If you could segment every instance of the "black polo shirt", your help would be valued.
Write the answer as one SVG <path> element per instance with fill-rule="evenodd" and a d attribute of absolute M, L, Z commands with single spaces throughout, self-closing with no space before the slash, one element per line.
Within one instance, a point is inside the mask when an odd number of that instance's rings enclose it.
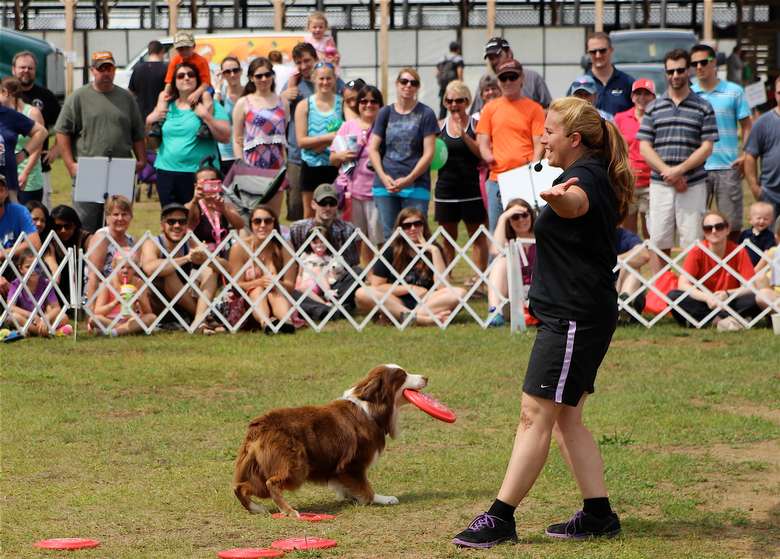
<path fill-rule="evenodd" d="M 633 77 L 613 66 L 613 72 L 606 84 L 602 83 L 592 72 L 588 72 L 593 78 L 597 88 L 597 98 L 595 104 L 596 107 L 614 116 L 617 112 L 622 112 L 632 107 L 631 91 L 634 81 Z"/>
<path fill-rule="evenodd" d="M 57 98 L 50 90 L 37 84 L 33 84 L 29 91 L 21 91 L 21 97 L 24 102 L 37 108 L 41 111 L 44 123 L 47 129 L 52 130 L 60 113 L 61 107 Z M 48 136 L 44 144 L 41 156 L 41 164 L 43 172 L 49 172 L 52 168 L 44 161 L 44 157 L 48 152 Z"/>

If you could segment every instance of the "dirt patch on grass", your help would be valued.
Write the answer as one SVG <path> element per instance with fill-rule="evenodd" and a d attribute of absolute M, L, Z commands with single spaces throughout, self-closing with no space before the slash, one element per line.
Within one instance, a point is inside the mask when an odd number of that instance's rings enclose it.
<path fill-rule="evenodd" d="M 756 416 L 780 425 L 780 408 L 771 408 L 767 406 L 753 402 L 738 402 L 730 404 L 722 404 L 714 405 L 713 408 L 718 411 L 746 417 Z"/>

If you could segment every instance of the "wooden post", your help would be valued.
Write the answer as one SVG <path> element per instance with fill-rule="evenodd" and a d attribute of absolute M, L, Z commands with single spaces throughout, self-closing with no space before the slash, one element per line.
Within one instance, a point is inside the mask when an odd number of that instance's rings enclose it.
<path fill-rule="evenodd" d="M 285 9 L 284 0 L 273 0 L 274 12 L 274 30 L 278 32 L 283 31 L 284 27 Z"/>
<path fill-rule="evenodd" d="M 487 17 L 486 25 L 488 38 L 495 36 L 495 27 L 496 11 L 495 0 L 487 0 L 487 10 L 486 19 Z"/>
<path fill-rule="evenodd" d="M 389 99 L 388 80 L 389 37 L 388 29 L 389 23 L 389 0 L 380 0 L 380 29 L 379 40 L 380 86 L 384 99 Z"/>
<path fill-rule="evenodd" d="M 702 33 L 704 41 L 712 42 L 713 38 L 713 0 L 704 0 L 703 19 L 703 33 Z M 739 10 L 739 4 L 738 7 Z"/>
<path fill-rule="evenodd" d="M 604 30 L 603 22 L 604 16 L 604 0 L 595 0 L 594 7 L 594 30 L 597 32 L 603 32 Z"/>
<path fill-rule="evenodd" d="M 168 0 L 169 16 L 169 34 L 172 38 L 176 34 L 177 30 L 178 10 L 179 4 L 179 0 Z"/>
<path fill-rule="evenodd" d="M 65 8 L 65 43 L 66 57 L 65 80 L 65 91 L 66 95 L 72 94 L 74 88 L 73 79 L 73 58 L 74 54 L 73 37 L 74 27 L 75 7 L 78 0 L 62 0 Z"/>

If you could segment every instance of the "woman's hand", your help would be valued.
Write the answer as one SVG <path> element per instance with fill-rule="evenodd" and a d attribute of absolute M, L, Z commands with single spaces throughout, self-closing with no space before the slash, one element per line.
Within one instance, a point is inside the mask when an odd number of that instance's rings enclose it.
<path fill-rule="evenodd" d="M 554 203 L 563 198 L 571 186 L 578 184 L 578 177 L 573 177 L 563 183 L 558 184 L 547 190 L 540 193 L 540 197 L 548 203 Z"/>
<path fill-rule="evenodd" d="M 401 188 L 397 186 L 395 179 L 384 173 L 379 177 L 382 183 L 389 192 L 394 193 L 398 192 Z"/>
<path fill-rule="evenodd" d="M 147 117 L 147 124 L 151 124 L 159 121 L 165 119 L 168 111 L 167 105 L 164 107 L 156 107 Z"/>
<path fill-rule="evenodd" d="M 399 178 L 395 180 L 395 184 L 398 190 L 405 188 L 414 184 L 414 180 L 409 176 L 411 175 L 406 175 L 406 176 Z"/>

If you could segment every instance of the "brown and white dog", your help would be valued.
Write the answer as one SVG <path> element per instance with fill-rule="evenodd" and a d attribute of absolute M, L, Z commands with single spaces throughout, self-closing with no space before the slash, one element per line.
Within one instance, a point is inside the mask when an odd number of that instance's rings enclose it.
<path fill-rule="evenodd" d="M 343 397 L 326 405 L 276 409 L 252 420 L 237 456 L 233 486 L 236 497 L 247 510 L 254 513 L 267 511 L 264 507 L 251 500 L 252 496 L 272 499 L 282 513 L 298 516 L 298 512 L 289 505 L 282 495 L 284 490 L 296 490 L 305 482 L 326 483 L 341 498 L 352 498 L 363 504 L 398 504 L 397 497 L 375 494 L 365 474 L 384 449 L 386 436 L 395 437 L 397 432 L 398 408 L 407 402 L 403 394 L 404 389 L 423 389 L 427 384 L 427 377 L 408 373 L 398 365 L 387 364 L 374 367 L 366 377 L 344 393 Z"/>

